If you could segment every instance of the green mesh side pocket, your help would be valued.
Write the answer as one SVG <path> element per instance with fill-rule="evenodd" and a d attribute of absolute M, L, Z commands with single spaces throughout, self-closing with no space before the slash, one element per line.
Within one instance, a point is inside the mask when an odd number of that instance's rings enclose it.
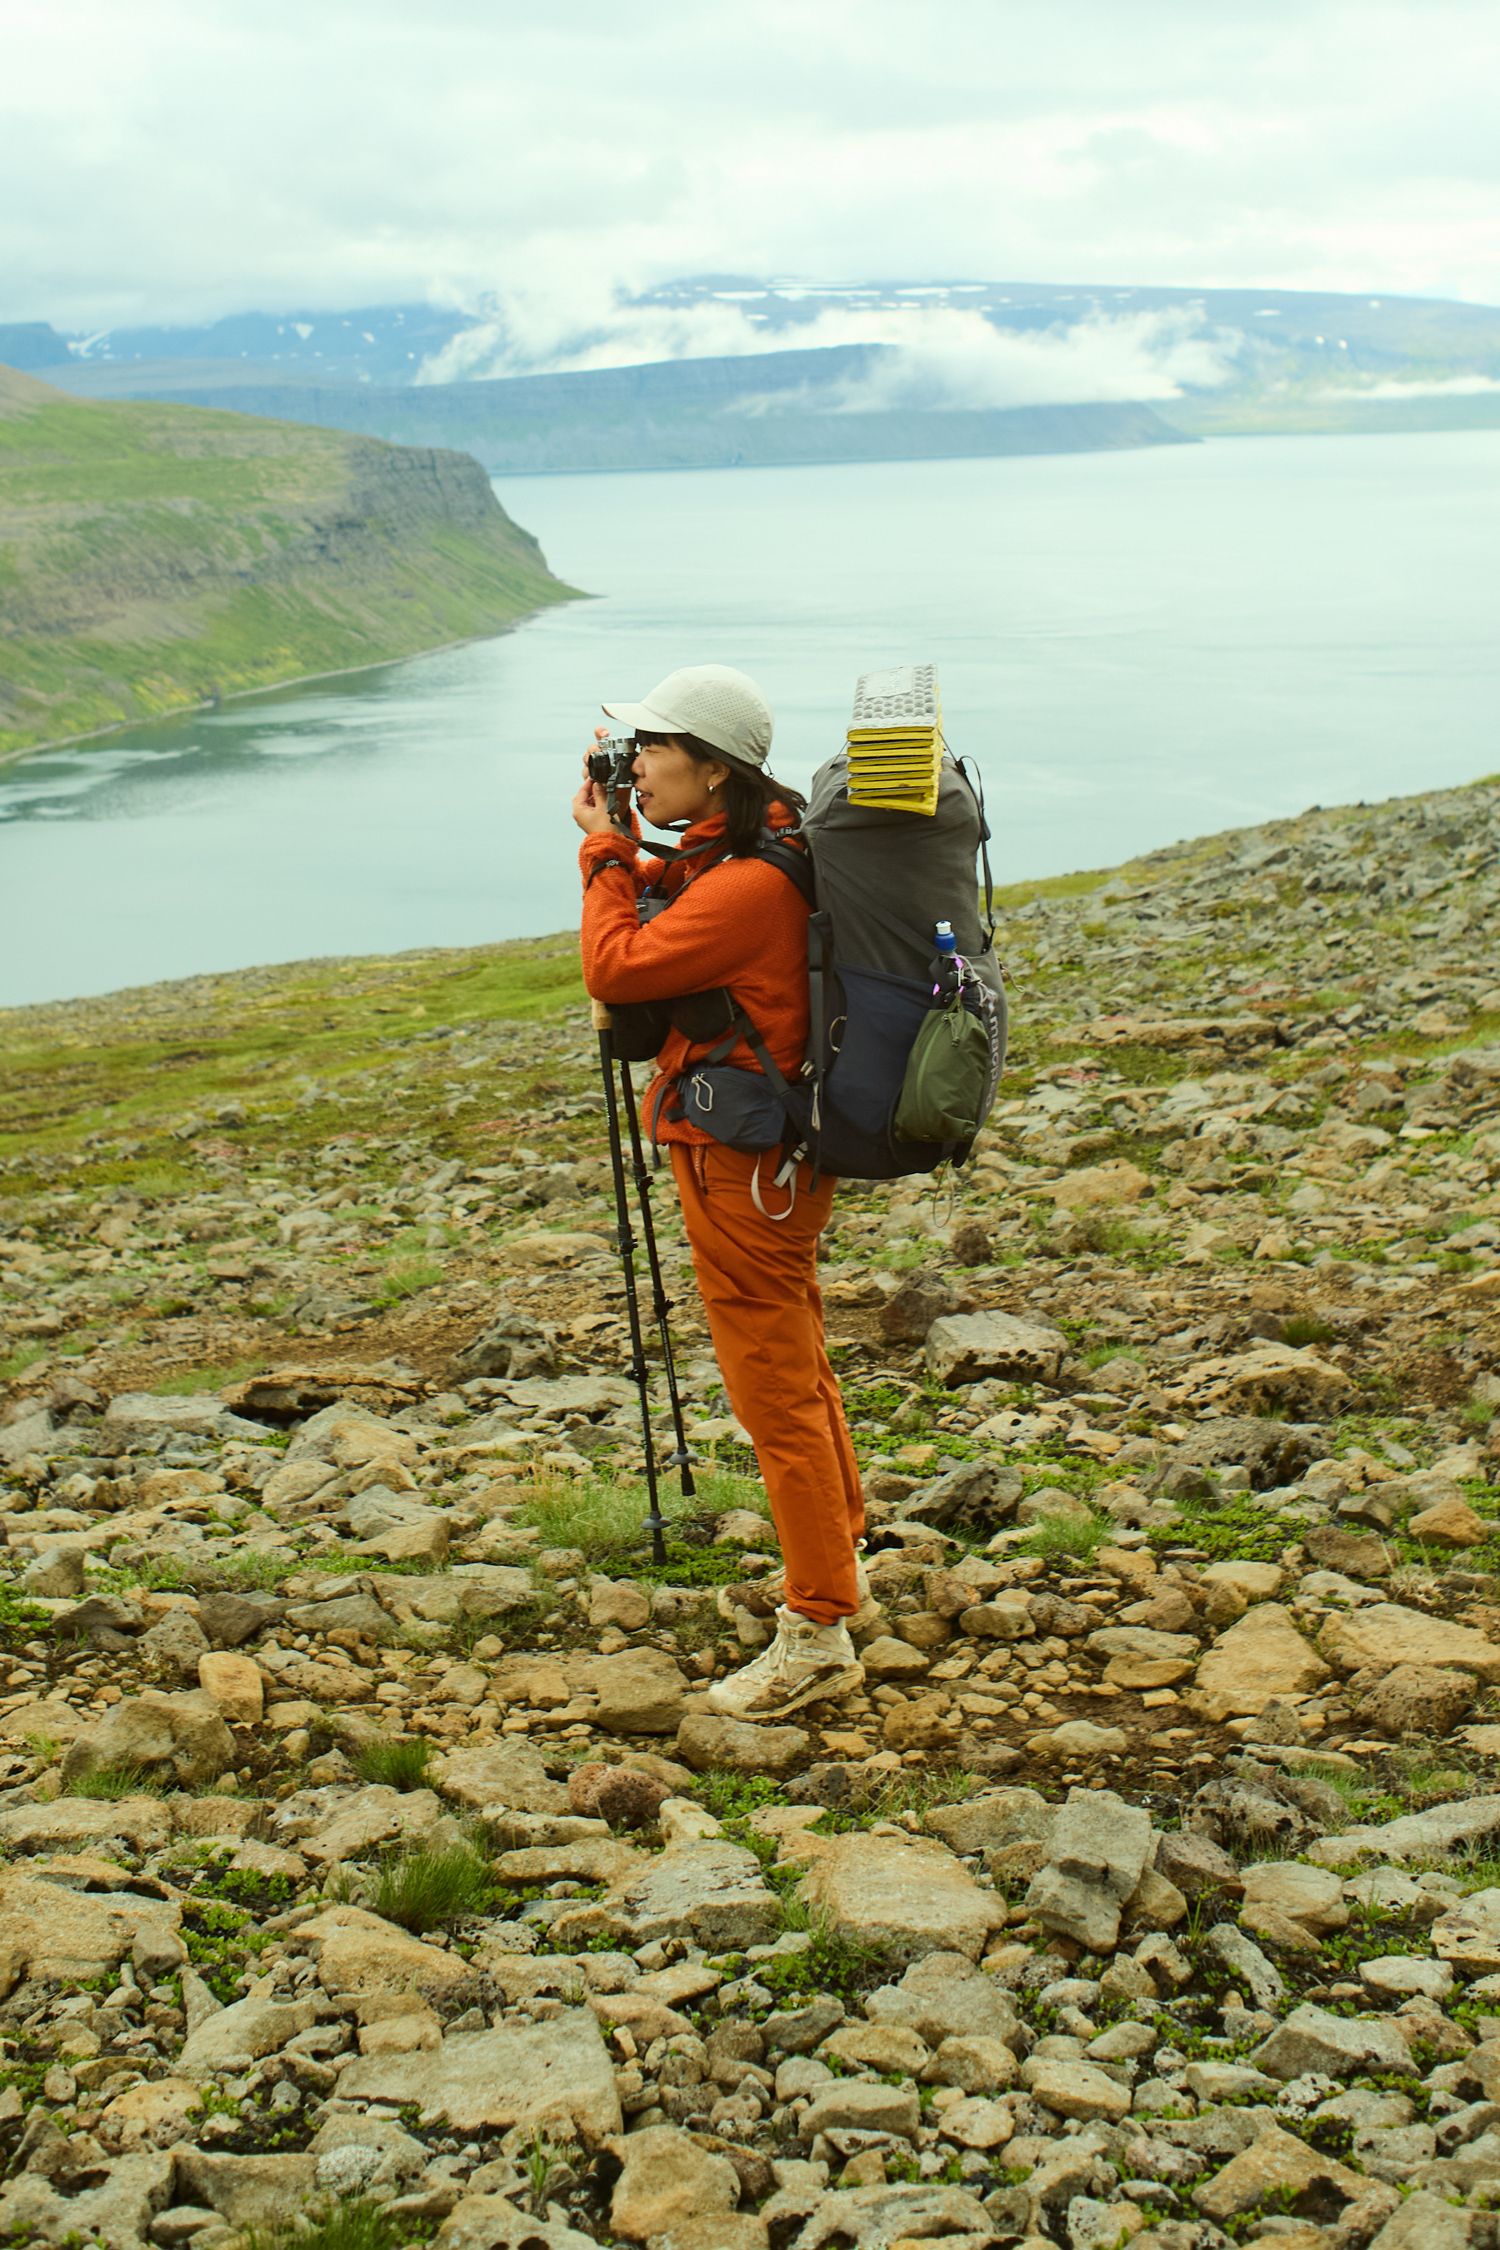
<path fill-rule="evenodd" d="M 897 1138 L 927 1142 L 970 1141 L 979 1130 L 991 1081 L 992 1055 L 989 1035 L 981 1018 L 964 1006 L 957 993 L 929 1013 L 912 1047 L 894 1117 L 894 1131 Z"/>

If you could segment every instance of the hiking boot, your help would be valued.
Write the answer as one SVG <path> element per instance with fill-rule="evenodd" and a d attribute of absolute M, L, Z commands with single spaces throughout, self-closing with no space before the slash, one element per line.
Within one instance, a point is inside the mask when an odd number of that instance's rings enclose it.
<path fill-rule="evenodd" d="M 749 1722 L 777 1720 L 811 1701 L 850 1694 L 862 1685 L 865 1676 L 844 1623 L 823 1627 L 784 1606 L 776 1612 L 777 1630 L 774 1640 L 753 1661 L 709 1689 L 705 1704 L 714 1714 Z"/>
<path fill-rule="evenodd" d="M 777 1615 L 786 1598 L 785 1571 L 761 1579 L 719 1587 L 716 1599 L 717 1612 L 728 1623 L 734 1624 L 736 1608 L 747 1611 L 751 1616 L 768 1622 Z M 863 1559 L 857 1553 L 855 1568 L 859 1606 L 855 1612 L 841 1621 L 851 1632 L 869 1635 L 884 1622 L 883 1611 L 871 1592 L 867 1571 Z"/>

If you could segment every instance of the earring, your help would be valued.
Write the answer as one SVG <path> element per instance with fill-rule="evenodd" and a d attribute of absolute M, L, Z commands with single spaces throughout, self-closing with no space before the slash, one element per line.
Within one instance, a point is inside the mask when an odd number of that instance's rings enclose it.
<path fill-rule="evenodd" d="M 708 787 L 711 794 L 716 792 L 718 785 L 716 784 L 709 784 Z"/>

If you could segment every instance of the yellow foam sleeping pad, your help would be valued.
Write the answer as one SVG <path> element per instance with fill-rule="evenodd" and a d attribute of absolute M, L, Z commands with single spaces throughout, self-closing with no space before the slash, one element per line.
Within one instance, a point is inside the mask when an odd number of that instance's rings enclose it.
<path fill-rule="evenodd" d="M 904 665 L 862 675 L 858 681 L 846 746 L 849 801 L 873 807 L 932 815 L 936 809 L 940 768 L 944 750 L 936 669 L 930 665 Z"/>

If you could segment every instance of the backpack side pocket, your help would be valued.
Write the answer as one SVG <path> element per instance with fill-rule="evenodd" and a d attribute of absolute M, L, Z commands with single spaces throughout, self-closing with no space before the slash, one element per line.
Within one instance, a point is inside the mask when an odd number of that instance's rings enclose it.
<path fill-rule="evenodd" d="M 972 1141 L 982 1122 L 992 1077 L 992 1048 L 989 1034 L 979 1014 L 967 1008 L 957 992 L 945 1004 L 931 1008 L 913 1043 L 894 1114 L 893 1129 L 897 1139 L 920 1142 Z"/>

